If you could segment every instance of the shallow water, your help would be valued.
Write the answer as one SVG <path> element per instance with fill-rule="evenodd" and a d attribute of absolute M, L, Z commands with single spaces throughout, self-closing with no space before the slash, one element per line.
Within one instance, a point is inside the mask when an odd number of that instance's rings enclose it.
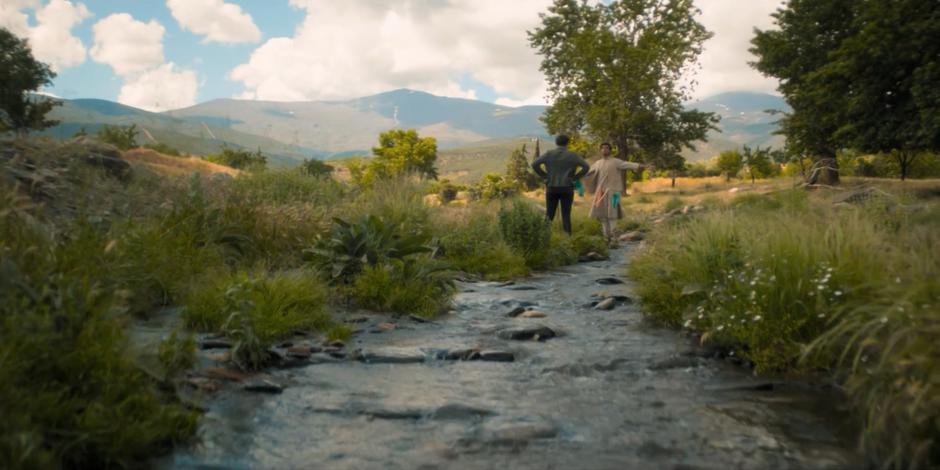
<path fill-rule="evenodd" d="M 159 462 L 163 468 L 279 468 L 381 469 L 494 468 L 533 469 L 556 468 L 846 468 L 858 463 L 837 397 L 794 382 L 753 377 L 749 371 L 722 360 L 703 358 L 686 336 L 645 323 L 636 304 L 622 303 L 609 312 L 592 309 L 592 294 L 630 295 L 630 284 L 599 285 L 596 279 L 622 276 L 630 249 L 614 250 L 611 261 L 587 263 L 517 281 L 509 287 L 495 283 L 463 283 L 453 313 L 430 324 L 401 319 L 397 329 L 379 334 L 358 333 L 346 349 L 410 360 L 424 354 L 424 362 L 391 364 L 339 359 L 270 373 L 274 380 L 287 385 L 282 394 L 266 395 L 229 388 L 203 401 L 208 411 L 201 421 L 199 442 Z M 439 351 L 464 348 L 514 352 L 515 362 L 451 361 L 435 359 Z M 545 342 L 502 340 L 495 333 L 507 327 L 545 325 L 561 334 Z M 506 313 L 528 301 L 547 318 L 509 318 Z"/>

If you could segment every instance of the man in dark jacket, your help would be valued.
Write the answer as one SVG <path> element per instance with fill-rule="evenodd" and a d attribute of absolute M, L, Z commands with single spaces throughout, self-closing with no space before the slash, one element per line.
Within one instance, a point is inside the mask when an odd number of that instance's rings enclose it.
<path fill-rule="evenodd" d="M 566 135 L 559 135 L 556 139 L 556 148 L 547 152 L 532 163 L 532 167 L 536 174 L 546 180 L 546 214 L 549 220 L 554 220 L 557 206 L 561 205 L 563 228 L 570 236 L 572 232 L 571 223 L 571 212 L 574 196 L 574 182 L 586 174 L 590 167 L 582 158 L 567 149 L 570 138 Z"/>

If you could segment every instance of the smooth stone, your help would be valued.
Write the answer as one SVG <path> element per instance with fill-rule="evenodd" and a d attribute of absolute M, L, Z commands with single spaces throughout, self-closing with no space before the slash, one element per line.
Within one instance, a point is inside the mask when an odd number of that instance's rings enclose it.
<path fill-rule="evenodd" d="M 595 282 L 602 285 L 616 285 L 625 283 L 621 280 L 613 277 L 604 277 L 606 278 L 601 278 L 596 280 Z"/>
<path fill-rule="evenodd" d="M 526 312 L 526 308 L 524 307 L 517 307 L 512 310 L 505 315 L 508 317 L 516 317 L 525 312 Z"/>
<path fill-rule="evenodd" d="M 535 326 L 531 327 L 510 328 L 499 331 L 497 334 L 498 338 L 509 340 L 531 340 L 544 341 L 556 337 L 557 335 L 555 331 L 545 326 Z"/>
<path fill-rule="evenodd" d="M 638 231 L 631 231 L 623 234 L 618 238 L 619 241 L 624 242 L 636 242 L 644 240 L 646 236 L 644 232 Z"/>
<path fill-rule="evenodd" d="M 430 320 L 413 314 L 409 314 L 408 317 L 409 319 L 418 323 L 434 323 Z"/>
<path fill-rule="evenodd" d="M 418 349 L 388 347 L 369 351 L 365 351 L 360 354 L 359 358 L 362 362 L 378 364 L 397 364 L 420 363 L 424 362 L 426 358 L 424 353 Z"/>
<path fill-rule="evenodd" d="M 522 291 L 524 291 L 537 290 L 538 288 L 534 286 L 530 286 L 523 285 L 519 286 L 511 286 L 507 287 L 507 290 Z"/>
<path fill-rule="evenodd" d="M 700 361 L 696 357 L 682 356 L 677 356 L 656 363 L 648 367 L 649 370 L 655 371 L 659 371 L 672 369 L 697 367 L 700 365 Z"/>
<path fill-rule="evenodd" d="M 543 318 L 548 317 L 546 313 L 536 310 L 528 310 L 518 315 L 518 318 Z"/>
<path fill-rule="evenodd" d="M 287 349 L 287 357 L 301 358 L 303 359 L 308 358 L 314 353 L 319 352 L 321 349 L 317 347 L 313 347 L 304 345 L 300 345 L 296 346 L 293 346 Z"/>
<path fill-rule="evenodd" d="M 452 420 L 475 419 L 495 415 L 492 411 L 460 404 L 446 404 L 436 409 L 430 416 L 431 419 L 440 420 Z"/>
<path fill-rule="evenodd" d="M 532 440 L 555 438 L 558 434 L 558 429 L 554 426 L 548 423 L 520 423 L 516 424 L 511 424 L 491 426 L 485 432 L 490 436 L 486 439 L 490 444 L 505 445 L 517 445 L 524 444 Z"/>
<path fill-rule="evenodd" d="M 197 374 L 205 377 L 222 379 L 239 382 L 246 380 L 248 376 L 242 373 L 229 369 L 221 367 L 209 367 L 197 372 Z"/>
<path fill-rule="evenodd" d="M 506 351 L 492 350 L 484 350 L 479 352 L 479 360 L 483 361 L 494 362 L 513 362 L 515 359 L 515 354 L 511 352 Z"/>
<path fill-rule="evenodd" d="M 506 306 L 515 305 L 518 307 L 524 307 L 535 306 L 536 303 L 529 301 L 521 301 L 513 299 L 503 299 L 498 302 L 502 305 Z"/>
<path fill-rule="evenodd" d="M 600 254 L 596 252 L 590 252 L 585 255 L 580 257 L 579 258 L 579 262 L 585 262 L 604 261 L 609 259 L 609 256 L 605 256 Z"/>
<path fill-rule="evenodd" d="M 616 300 L 613 298 L 607 298 L 595 304 L 594 309 L 599 310 L 612 310 L 616 304 Z"/>
<path fill-rule="evenodd" d="M 266 379 L 254 379 L 244 384 L 242 388 L 247 391 L 276 394 L 282 393 L 285 387 Z"/>

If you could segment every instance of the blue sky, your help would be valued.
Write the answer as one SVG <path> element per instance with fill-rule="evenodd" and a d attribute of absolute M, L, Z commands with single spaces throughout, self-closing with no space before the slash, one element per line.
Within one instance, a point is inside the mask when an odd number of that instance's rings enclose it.
<path fill-rule="evenodd" d="M 393 1 L 351 0 L 0 0 L 0 25 L 29 40 L 38 58 L 54 65 L 59 75 L 48 92 L 66 98 L 102 98 L 152 110 L 179 108 L 217 98 L 233 98 L 292 101 L 352 98 L 398 88 L 413 88 L 441 95 L 478 99 L 508 105 L 545 103 L 545 82 L 538 69 L 539 59 L 529 47 L 524 33 L 538 24 L 538 13 L 545 10 L 551 0 L 401 0 Z M 748 68 L 747 41 L 754 26 L 767 27 L 778 0 L 695 0 L 703 12 L 701 20 L 715 35 L 703 53 L 697 95 L 704 96 L 730 90 L 772 91 L 775 84 Z"/>

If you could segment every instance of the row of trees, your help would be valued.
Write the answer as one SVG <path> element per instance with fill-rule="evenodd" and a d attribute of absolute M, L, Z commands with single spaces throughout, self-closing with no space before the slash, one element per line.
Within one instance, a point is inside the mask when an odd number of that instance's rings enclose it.
<path fill-rule="evenodd" d="M 781 119 L 782 132 L 786 135 L 788 152 L 809 156 L 819 161 L 821 182 L 838 182 L 836 153 L 846 148 L 872 154 L 894 154 L 900 167 L 902 180 L 907 177 L 910 166 L 919 156 L 940 151 L 940 50 L 940 4 L 933 0 L 790 0 L 773 15 L 776 29 L 756 31 L 751 51 L 759 58 L 752 65 L 764 74 L 780 80 L 779 90 L 793 109 Z"/>

